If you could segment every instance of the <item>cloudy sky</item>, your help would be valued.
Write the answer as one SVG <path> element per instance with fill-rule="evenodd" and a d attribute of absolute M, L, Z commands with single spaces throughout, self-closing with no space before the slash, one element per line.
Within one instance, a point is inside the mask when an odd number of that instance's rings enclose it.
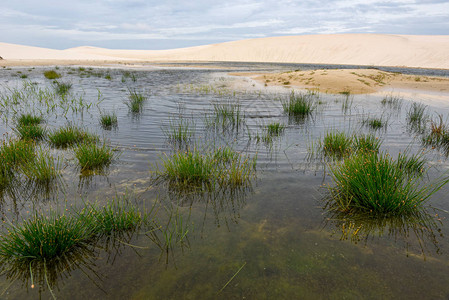
<path fill-rule="evenodd" d="M 437 0 L 424 0 L 420 1 L 406 0 L 399 1 L 357 0 L 265 0 L 238 0 L 217 1 L 195 0 L 180 1 L 170 0 L 163 1 L 143 0 L 72 0 L 67 2 L 59 0 L 2 0 L 0 11 L 0 42 L 12 43 L 60 49 L 86 45 L 119 49 L 168 49 L 244 39 L 285 35 L 319 34 L 330 33 L 379 33 L 449 35 L 449 1 Z"/>

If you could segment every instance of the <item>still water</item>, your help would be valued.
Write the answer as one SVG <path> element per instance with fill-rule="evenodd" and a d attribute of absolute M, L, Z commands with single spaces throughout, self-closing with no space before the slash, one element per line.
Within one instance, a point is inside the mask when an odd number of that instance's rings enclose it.
<path fill-rule="evenodd" d="M 363 224 L 363 229 L 356 231 L 346 227 L 348 223 L 327 213 L 323 208 L 324 184 L 330 183 L 327 163 L 308 155 L 312 144 L 331 130 L 339 130 L 351 134 L 373 132 L 362 125 L 364 117 L 375 116 L 387 121 L 386 127 L 373 133 L 383 140 L 381 148 L 394 156 L 403 151 L 416 153 L 424 149 L 431 168 L 428 175 L 431 180 L 446 173 L 449 167 L 445 154 L 437 150 L 422 148 L 420 135 L 408 129 L 405 117 L 413 101 L 428 105 L 427 111 L 434 119 L 440 113 L 446 121 L 449 110 L 449 94 L 406 90 L 384 91 L 375 94 L 351 96 L 350 105 L 345 105 L 345 95 L 320 94 L 320 105 L 310 119 L 299 121 L 290 119 L 284 114 L 281 102 L 291 92 L 289 88 L 268 88 L 249 79 L 227 75 L 231 71 L 278 71 L 313 68 L 317 66 L 294 65 L 222 63 L 197 67 L 193 64 L 176 66 L 142 66 L 138 68 L 80 68 L 59 67 L 60 81 L 72 83 L 70 98 L 84 101 L 84 108 L 78 111 L 71 109 L 46 112 L 46 128 L 51 129 L 72 123 L 97 133 L 120 152 L 119 158 L 104 172 L 87 176 L 81 175 L 70 150 L 54 150 L 44 143 L 40 146 L 62 159 L 64 166 L 62 187 L 51 195 L 30 195 L 30 191 L 17 191 L 17 195 L 4 195 L 1 205 L 2 214 L 7 218 L 20 221 L 32 211 L 50 208 L 82 207 L 88 201 L 104 202 L 117 194 L 132 192 L 141 207 L 150 207 L 156 202 L 175 208 L 188 232 L 187 239 L 170 247 L 169 251 L 162 250 L 142 232 L 135 233 L 127 241 L 99 247 L 92 253 L 84 253 L 71 267 L 59 271 L 51 281 L 54 296 L 61 299 L 375 299 L 385 298 L 406 299 L 445 299 L 449 298 L 448 185 L 430 199 L 427 218 L 394 224 Z M 257 158 L 257 176 L 249 187 L 235 191 L 195 197 L 171 194 L 164 185 L 153 183 L 152 175 L 163 155 L 175 151 L 163 131 L 182 117 L 196 126 L 192 143 L 195 147 L 228 146 Z M 22 88 L 23 82 L 42 88 L 52 88 L 52 83 L 42 75 L 49 67 L 0 69 L 1 91 L 5 95 Z M 245 116 L 243 125 L 237 130 L 209 130 L 204 119 L 213 112 L 213 103 L 239 103 Z M 1 299 L 47 299 L 52 297 L 44 280 L 32 289 L 29 280 L 11 280 L 10 273 L 0 278 Z M 14 111 L 9 105 L 3 106 L 0 133 L 14 136 L 14 116 L 21 112 L 33 112 L 40 109 L 31 99 L 26 105 L 16 104 Z M 148 98 L 139 114 L 130 113 L 125 103 L 130 90 L 142 91 Z M 255 139 L 273 121 L 287 125 L 285 132 L 268 143 Z M 99 123 L 100 113 L 115 111 L 119 127 L 104 131 Z M 396 108 L 380 105 L 383 97 L 391 94 L 403 98 L 402 106 Z M 413 74 L 449 76 L 444 71 L 429 70 L 390 69 Z"/>

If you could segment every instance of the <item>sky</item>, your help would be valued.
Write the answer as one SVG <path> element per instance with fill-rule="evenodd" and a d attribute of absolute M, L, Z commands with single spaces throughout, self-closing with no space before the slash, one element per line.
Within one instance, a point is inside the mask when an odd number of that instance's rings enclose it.
<path fill-rule="evenodd" d="M 400 34 L 449 35 L 449 1 L 435 0 L 414 1 L 410 0 L 394 1 L 362 0 L 306 0 L 302 1 L 282 0 L 250 1 L 240 0 L 215 1 L 197 0 L 178 1 L 170 0 L 163 1 L 143 0 L 72 0 L 67 2 L 59 0 L 2 0 L 0 11 L 0 42 L 11 43 L 57 49 L 63 49 L 80 46 L 92 46 L 119 49 L 170 49 L 246 39 L 291 35 L 347 33 L 377 33 Z"/>

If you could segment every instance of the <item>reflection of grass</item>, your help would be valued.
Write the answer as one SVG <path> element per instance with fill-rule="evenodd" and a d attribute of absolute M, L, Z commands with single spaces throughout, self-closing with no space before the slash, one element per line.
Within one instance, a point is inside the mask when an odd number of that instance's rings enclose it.
<path fill-rule="evenodd" d="M 73 125 L 67 125 L 54 130 L 48 134 L 48 139 L 51 145 L 58 148 L 63 148 L 85 142 L 94 142 L 98 140 L 98 137 L 80 128 Z"/>
<path fill-rule="evenodd" d="M 162 162 L 163 170 L 156 170 L 157 177 L 168 182 L 171 186 L 189 189 L 190 188 L 213 188 L 216 184 L 220 187 L 238 187 L 248 184 L 255 175 L 255 168 L 256 158 L 252 158 L 246 155 L 243 155 L 227 147 L 216 149 L 212 152 L 201 153 L 200 151 L 196 150 L 176 153 L 171 156 L 162 157 Z"/>
<path fill-rule="evenodd" d="M 355 211 L 360 212 L 364 212 L 375 215 L 398 215 L 412 213 L 421 208 L 423 203 L 444 185 L 449 181 L 449 178 L 440 179 L 432 184 L 421 186 L 419 181 L 419 177 L 414 176 L 410 176 L 404 164 L 399 163 L 393 160 L 388 154 L 372 152 L 363 152 L 350 157 L 334 166 L 330 166 L 331 170 L 331 174 L 334 184 L 329 189 L 334 205 L 341 211 L 349 213 Z"/>
<path fill-rule="evenodd" d="M 114 151 L 105 144 L 100 146 L 95 143 L 86 143 L 84 144 L 80 144 L 74 151 L 76 160 L 77 159 L 82 171 L 98 169 L 109 166 L 115 157 Z"/>
<path fill-rule="evenodd" d="M 423 255 L 427 249 L 428 242 L 435 247 L 437 253 L 439 249 L 438 243 L 439 229 L 437 221 L 438 216 L 435 217 L 426 210 L 418 210 L 414 213 L 397 216 L 375 217 L 368 213 L 354 213 L 350 214 L 336 210 L 332 207 L 332 203 L 328 203 L 325 207 L 327 224 L 335 226 L 341 233 L 341 240 L 349 240 L 355 243 L 362 241 L 366 242 L 372 238 L 388 235 L 396 241 L 402 239 L 406 241 L 407 245 L 416 239 Z"/>

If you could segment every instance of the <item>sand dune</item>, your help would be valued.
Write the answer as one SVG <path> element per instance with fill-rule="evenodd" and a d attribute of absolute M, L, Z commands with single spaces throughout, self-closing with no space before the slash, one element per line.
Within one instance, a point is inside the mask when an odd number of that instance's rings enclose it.
<path fill-rule="evenodd" d="M 115 50 L 91 47 L 81 47 L 64 50 L 56 50 L 0 43 L 0 54 L 4 59 L 0 64 L 10 61 L 28 60 L 30 65 L 34 61 L 44 60 L 73 61 L 106 61 L 115 62 L 135 60 L 140 61 L 236 61 L 259 62 L 300 63 L 341 64 L 375 66 L 398 66 L 449 69 L 449 36 L 423 36 L 401 35 L 367 34 L 337 34 L 333 35 L 314 35 L 275 37 L 237 41 L 203 46 L 168 50 Z"/>

